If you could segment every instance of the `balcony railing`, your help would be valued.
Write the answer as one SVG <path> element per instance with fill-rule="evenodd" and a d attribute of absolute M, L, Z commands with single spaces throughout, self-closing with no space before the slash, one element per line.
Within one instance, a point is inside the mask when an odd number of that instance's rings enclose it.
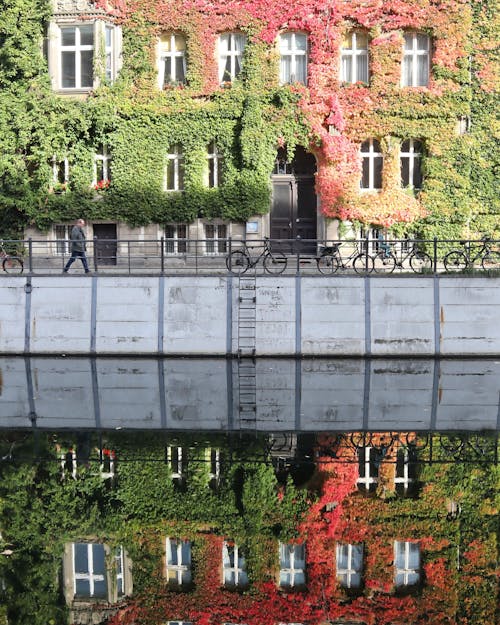
<path fill-rule="evenodd" d="M 242 273 L 239 267 L 233 267 L 231 254 L 238 249 L 251 260 L 246 272 L 266 274 L 321 276 L 328 275 L 343 276 L 354 275 L 431 275 L 436 273 L 486 275 L 500 275 L 500 241 L 487 239 L 472 240 L 404 239 L 375 240 L 371 239 L 331 240 L 245 240 L 231 238 L 221 239 L 171 239 L 167 238 L 142 240 L 122 239 L 95 239 L 88 239 L 86 255 L 91 271 L 98 274 L 145 275 L 190 274 L 213 275 Z M 7 256 L 0 257 L 0 264 L 4 270 L 0 275 L 21 273 L 19 264 L 8 262 L 9 257 L 21 258 L 24 275 L 44 275 L 61 273 L 71 254 L 71 241 L 64 239 L 44 240 L 30 238 L 25 240 L 4 240 L 0 248 Z M 264 253 L 252 267 L 253 262 L 263 251 L 267 242 L 272 252 L 282 258 L 277 271 L 266 270 Z M 70 270 L 70 274 L 84 273 L 82 265 L 78 257 Z"/>

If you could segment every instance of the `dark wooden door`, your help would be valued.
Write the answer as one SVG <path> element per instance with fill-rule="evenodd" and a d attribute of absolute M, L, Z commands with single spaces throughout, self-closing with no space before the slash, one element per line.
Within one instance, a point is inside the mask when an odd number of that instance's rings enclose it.
<path fill-rule="evenodd" d="M 270 217 L 270 239 L 287 239 L 294 240 L 286 246 L 281 244 L 280 248 L 291 252 L 298 251 L 305 254 L 309 253 L 314 254 L 316 249 L 315 240 L 317 236 L 317 201 L 314 183 L 315 162 L 314 157 L 302 150 L 296 156 L 291 163 L 283 163 L 283 157 L 279 158 L 277 162 L 281 171 L 272 175 L 272 203 Z"/>
<path fill-rule="evenodd" d="M 93 231 L 95 239 L 96 237 L 94 254 L 96 255 L 98 265 L 117 265 L 117 229 L 116 224 L 93 224 Z"/>

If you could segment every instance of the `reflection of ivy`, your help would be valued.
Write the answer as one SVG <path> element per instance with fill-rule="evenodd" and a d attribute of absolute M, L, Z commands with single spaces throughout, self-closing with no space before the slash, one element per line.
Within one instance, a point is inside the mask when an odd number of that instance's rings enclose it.
<path fill-rule="evenodd" d="M 39 45 L 50 10 L 46 0 L 34 7 L 26 0 L 10 1 L 4 12 L 4 36 L 0 74 L 0 145 L 3 155 L 0 182 L 0 207 L 4 234 L 30 223 L 46 230 L 53 222 L 77 218 L 122 220 L 134 226 L 171 221 L 190 222 L 198 216 L 240 220 L 269 211 L 271 174 L 277 145 L 303 146 L 314 151 L 318 161 L 317 189 L 325 216 L 414 230 L 426 237 L 448 237 L 497 231 L 496 154 L 490 123 L 494 113 L 494 3 L 449 1 L 445 8 L 422 1 L 392 3 L 389 13 L 382 3 L 348 3 L 334 9 L 323 1 L 285 5 L 257 0 L 235 3 L 148 3 L 138 0 L 128 3 L 126 15 L 114 10 L 123 29 L 123 70 L 114 86 L 105 85 L 81 102 L 53 95 Z M 434 44 L 431 88 L 401 90 L 399 85 L 402 33 L 405 27 L 431 33 Z M 282 26 L 310 34 L 310 73 L 308 87 L 278 86 L 278 59 L 274 46 Z M 187 87 L 157 91 L 154 51 L 157 34 L 173 30 L 184 33 L 188 49 Z M 371 85 L 339 85 L 338 64 L 341 35 L 355 24 L 370 33 Z M 398 188 L 397 142 L 411 137 L 424 140 L 427 149 L 425 185 L 417 198 Z M 240 30 L 248 37 L 242 74 L 229 88 L 220 90 L 214 53 L 217 32 Z M 369 136 L 382 139 L 386 182 L 381 194 L 359 194 L 358 144 Z M 172 141 L 183 143 L 186 159 L 185 191 L 180 194 L 162 192 L 164 152 Z M 98 201 L 90 189 L 93 148 L 105 139 L 113 154 L 113 182 L 105 197 Z M 224 184 L 215 190 L 203 187 L 207 143 L 215 139 L 227 165 Z M 71 158 L 71 191 L 61 196 L 48 193 L 50 170 L 48 160 L 55 154 Z M 472 116 L 471 133 L 456 137 L 456 123 L 461 116 Z M 101 47 L 97 64 L 102 66 Z"/>
<path fill-rule="evenodd" d="M 102 481 L 98 474 L 97 436 L 79 440 L 92 452 L 85 465 L 79 464 L 78 479 L 61 479 L 59 459 L 54 448 L 54 435 L 28 437 L 9 448 L 15 458 L 30 457 L 35 445 L 38 461 L 12 461 L 1 464 L 0 519 L 3 541 L 14 553 L 0 560 L 0 577 L 5 578 L 9 621 L 21 625 L 63 625 L 67 619 L 58 579 L 65 542 L 92 537 L 127 549 L 133 563 L 134 595 L 112 623 L 154 623 L 183 618 L 199 622 L 245 622 L 251 625 L 274 625 L 278 622 L 293 622 L 294 613 L 312 625 L 323 622 L 326 609 L 332 618 L 370 618 L 383 625 L 395 622 L 402 612 L 414 624 L 444 625 L 461 619 L 469 625 L 482 625 L 495 622 L 495 565 L 499 467 L 477 465 L 464 455 L 462 464 L 422 464 L 420 478 L 423 484 L 418 499 L 400 499 L 393 496 L 365 497 L 356 490 L 358 470 L 354 452 L 337 449 L 344 461 L 317 454 L 318 468 L 308 487 L 318 495 L 309 498 L 289 481 L 284 489 L 278 485 L 271 463 L 264 461 L 265 440 L 245 438 L 237 448 L 218 435 L 196 436 L 185 434 L 163 441 L 153 434 L 142 433 L 140 442 L 133 434 L 108 435 L 105 445 L 116 452 L 117 474 L 114 484 Z M 194 587 L 188 592 L 167 591 L 162 567 L 165 536 L 176 536 L 192 541 Z M 422 550 L 423 586 L 404 596 L 393 593 L 393 540 L 418 540 Z M 307 588 L 304 592 L 284 593 L 277 588 L 278 541 L 306 541 Z M 359 593 L 348 593 L 337 585 L 334 572 L 336 542 L 365 544 L 364 585 Z M 234 540 L 246 551 L 250 588 L 242 594 L 221 589 L 221 547 L 223 538 Z M 173 485 L 163 443 L 186 448 L 188 478 L 184 489 Z M 209 490 L 209 466 L 204 462 L 207 444 L 220 450 L 222 477 L 217 491 Z M 447 517 L 446 500 L 457 499 L 462 512 L 457 519 Z M 384 475 L 396 451 L 388 447 L 380 468 L 382 482 L 390 482 Z M 332 442 L 326 434 L 317 449 L 329 449 Z M 69 445 L 72 437 L 57 435 L 63 448 Z M 433 439 L 434 455 L 446 439 Z M 424 459 L 428 449 L 419 452 Z"/>

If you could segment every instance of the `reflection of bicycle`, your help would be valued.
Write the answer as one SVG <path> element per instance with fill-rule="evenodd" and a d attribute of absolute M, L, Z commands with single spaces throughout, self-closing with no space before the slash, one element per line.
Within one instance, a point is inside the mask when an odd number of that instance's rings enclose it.
<path fill-rule="evenodd" d="M 316 260 L 319 272 L 326 275 L 335 273 L 339 268 L 344 269 L 353 268 L 356 273 L 361 274 L 372 272 L 373 267 L 373 259 L 365 252 L 359 252 L 357 245 L 352 253 L 344 261 L 339 252 L 339 248 L 342 244 L 340 241 L 329 246 L 325 246 Z"/>
<path fill-rule="evenodd" d="M 271 274 L 280 274 L 286 269 L 287 263 L 287 259 L 283 252 L 276 250 L 272 250 L 270 244 L 269 239 L 265 237 L 263 249 L 258 256 L 253 257 L 248 246 L 245 241 L 243 249 L 238 249 L 231 252 L 226 258 L 226 265 L 229 272 L 238 275 L 244 274 L 249 268 L 254 268 L 262 257 L 264 270 Z"/>
<path fill-rule="evenodd" d="M 5 272 L 10 273 L 22 273 L 24 268 L 23 261 L 20 257 L 11 255 L 6 252 L 4 245 L 4 241 L 0 240 L 0 256 L 3 260 L 2 261 L 2 267 Z"/>
<path fill-rule="evenodd" d="M 458 272 L 473 266 L 476 261 L 481 261 L 481 265 L 483 269 L 487 270 L 500 268 L 500 252 L 491 249 L 492 243 L 488 237 L 483 237 L 479 243 L 468 241 L 462 241 L 460 242 L 464 249 L 462 250 L 454 250 L 445 255 L 443 261 L 446 272 Z M 473 249 L 478 249 L 475 253 Z"/>
<path fill-rule="evenodd" d="M 392 250 L 391 244 L 384 240 L 379 245 L 379 250 L 373 256 L 373 268 L 376 273 L 392 273 L 396 267 L 403 269 L 407 260 L 411 269 L 414 273 L 420 273 L 431 272 L 433 265 L 432 258 L 426 253 L 419 250 L 414 242 L 405 254 L 404 252 L 399 259 Z"/>

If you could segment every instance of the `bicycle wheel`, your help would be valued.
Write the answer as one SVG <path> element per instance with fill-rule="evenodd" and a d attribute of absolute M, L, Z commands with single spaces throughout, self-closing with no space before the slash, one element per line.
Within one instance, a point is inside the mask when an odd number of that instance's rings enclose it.
<path fill-rule="evenodd" d="M 443 258 L 444 265 L 446 272 L 458 272 L 463 271 L 467 267 L 468 263 L 466 255 L 460 251 L 451 251 Z"/>
<path fill-rule="evenodd" d="M 230 253 L 226 258 L 226 264 L 228 271 L 236 275 L 240 275 L 246 272 L 250 265 L 250 261 L 248 255 L 244 252 L 240 250 L 235 250 Z"/>
<path fill-rule="evenodd" d="M 263 263 L 264 268 L 268 273 L 277 275 L 282 273 L 286 269 L 287 263 L 287 259 L 283 252 L 279 251 L 274 251 L 266 254 L 264 258 Z"/>
<path fill-rule="evenodd" d="M 374 267 L 374 262 L 373 257 L 365 253 L 361 253 L 353 259 L 353 268 L 357 274 L 366 274 L 372 272 Z"/>
<path fill-rule="evenodd" d="M 482 259 L 482 268 L 485 270 L 500 270 L 500 253 L 495 251 L 489 251 Z"/>
<path fill-rule="evenodd" d="M 330 254 L 325 255 L 317 258 L 317 267 L 319 272 L 326 275 L 335 273 L 339 267 L 339 263 L 338 258 Z"/>
<path fill-rule="evenodd" d="M 373 268 L 376 273 L 392 273 L 396 266 L 397 260 L 391 252 L 388 256 L 383 252 L 378 252 L 373 258 Z"/>
<path fill-rule="evenodd" d="M 3 261 L 2 266 L 3 270 L 8 273 L 18 274 L 23 272 L 23 262 L 21 258 L 13 256 L 6 256 Z"/>
<path fill-rule="evenodd" d="M 414 273 L 430 273 L 433 268 L 433 261 L 431 257 L 427 254 L 423 252 L 416 252 L 411 255 L 409 261 L 410 267 Z"/>

